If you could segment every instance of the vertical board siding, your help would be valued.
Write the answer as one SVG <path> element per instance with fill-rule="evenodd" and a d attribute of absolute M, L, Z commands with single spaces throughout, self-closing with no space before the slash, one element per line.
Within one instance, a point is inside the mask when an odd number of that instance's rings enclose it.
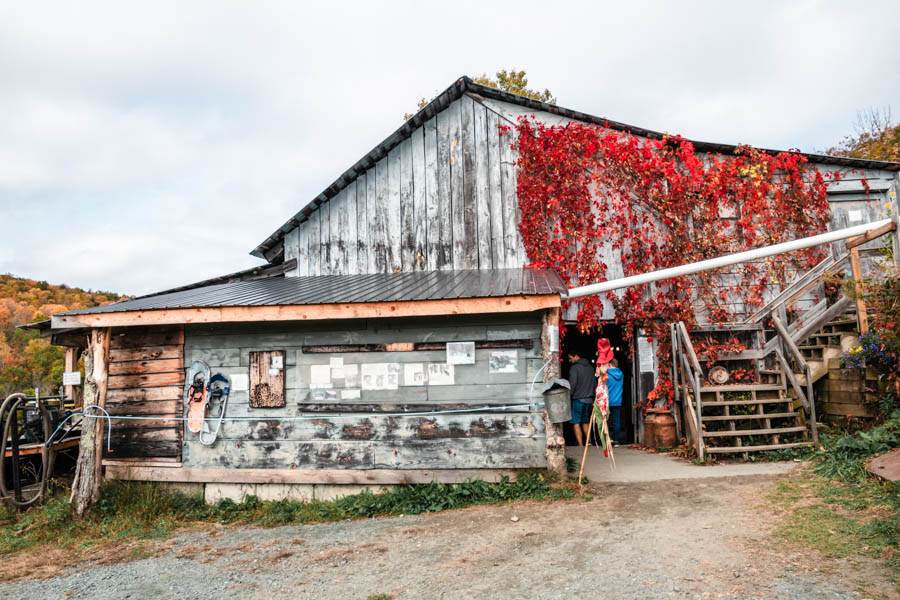
<path fill-rule="evenodd" d="M 378 222 L 377 206 L 378 204 L 376 191 L 378 175 L 377 168 L 368 169 L 366 179 L 366 195 L 367 233 L 368 242 L 367 247 L 367 267 L 365 272 L 370 273 L 377 273 L 384 272 L 378 270 L 378 262 L 377 258 L 378 250 L 377 246 L 378 242 Z"/>
<path fill-rule="evenodd" d="M 500 142 L 501 192 L 503 217 L 505 225 L 504 237 L 505 255 L 505 268 L 512 268 L 523 265 L 519 260 L 518 247 L 522 244 L 518 229 L 518 205 L 515 172 L 515 160 L 514 153 L 511 147 L 513 133 L 502 135 Z"/>
<path fill-rule="evenodd" d="M 426 191 L 425 133 L 424 128 L 420 126 L 413 134 L 411 138 L 412 170 L 413 181 L 412 185 L 414 222 L 412 223 L 413 265 L 412 270 L 426 270 L 427 234 Z"/>
<path fill-rule="evenodd" d="M 370 233 L 375 239 L 370 241 L 375 253 L 375 273 L 390 273 L 388 260 L 389 246 L 387 229 L 388 217 L 388 187 L 389 179 L 388 175 L 389 165 L 388 157 L 377 162 L 375 169 L 376 173 L 375 190 L 375 219 Z"/>
<path fill-rule="evenodd" d="M 476 210 L 476 239 L 479 268 L 490 268 L 493 264 L 491 246 L 492 230 L 490 203 L 489 164 L 486 113 L 485 107 L 479 103 L 474 103 L 474 118 L 475 188 Z"/>
<path fill-rule="evenodd" d="M 411 137 L 400 144 L 399 201 L 400 231 L 400 265 L 403 271 L 411 271 L 415 270 L 416 259 L 415 255 L 416 247 L 415 233 L 416 229 L 415 223 L 418 217 L 415 212 L 415 205 L 413 199 L 414 176 L 413 165 L 413 143 Z"/>
<path fill-rule="evenodd" d="M 453 235 L 451 165 L 451 148 L 456 145 L 453 136 L 458 128 L 458 111 L 453 111 L 448 108 L 437 115 L 438 164 L 437 199 L 439 226 L 436 234 L 438 246 L 438 255 L 436 259 L 436 270 L 453 269 Z M 454 115 L 457 121 L 454 125 Z"/>
<path fill-rule="evenodd" d="M 506 254 L 505 250 L 506 238 L 505 227 L 514 227 L 514 223 L 507 223 L 504 219 L 502 198 L 501 175 L 501 151 L 500 146 L 502 142 L 500 136 L 498 115 L 492 111 L 485 109 L 486 117 L 486 136 L 488 149 L 489 187 L 489 207 L 491 226 L 491 252 L 492 264 L 494 268 L 502 268 L 506 266 Z"/>
<path fill-rule="evenodd" d="M 476 185 L 475 160 L 475 139 L 474 102 L 470 97 L 465 97 L 460 100 L 460 126 L 461 142 L 459 146 L 461 151 L 463 178 L 462 211 L 462 253 L 460 257 L 454 257 L 454 268 L 461 269 L 478 269 L 477 219 L 478 215 L 475 190 Z"/>
<path fill-rule="evenodd" d="M 317 210 L 312 213 L 309 219 L 304 225 L 307 225 L 306 230 L 308 231 L 309 273 L 310 276 L 317 276 L 322 274 L 320 266 L 321 264 L 320 238 L 319 225 L 322 212 Z"/>
<path fill-rule="evenodd" d="M 401 177 L 401 148 L 410 141 L 406 140 L 390 151 L 388 157 L 388 197 L 386 226 L 387 240 L 387 272 L 401 272 L 401 187 L 400 183 Z"/>
<path fill-rule="evenodd" d="M 440 239 L 440 214 L 438 184 L 438 141 L 437 118 L 433 117 L 424 124 L 425 175 L 424 180 L 425 202 L 425 231 L 426 235 L 425 248 L 425 255 L 427 270 L 439 270 L 438 258 L 441 252 Z"/>
<path fill-rule="evenodd" d="M 359 273 L 358 266 L 358 236 L 357 203 L 357 186 L 360 180 L 356 179 L 347 187 L 346 214 L 346 249 L 345 253 L 346 267 L 345 273 L 349 274 L 355 274 Z"/>
<path fill-rule="evenodd" d="M 332 257 L 331 253 L 332 245 L 330 222 L 330 216 L 333 206 L 332 202 L 326 202 L 320 207 L 319 212 L 321 213 L 319 226 L 320 272 L 321 275 L 328 275 L 332 274 Z"/>

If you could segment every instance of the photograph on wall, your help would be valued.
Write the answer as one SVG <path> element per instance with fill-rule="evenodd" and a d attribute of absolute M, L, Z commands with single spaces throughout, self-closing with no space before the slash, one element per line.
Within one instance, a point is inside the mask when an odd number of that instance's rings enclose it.
<path fill-rule="evenodd" d="M 492 374 L 507 373 L 518 373 L 518 355 L 517 350 L 496 350 L 491 352 L 489 360 L 489 371 Z"/>
<path fill-rule="evenodd" d="M 360 387 L 359 369 L 359 365 L 355 364 L 344 364 L 342 368 L 343 372 L 344 386 L 347 388 L 356 388 Z"/>
<path fill-rule="evenodd" d="M 453 385 L 455 380 L 454 369 L 454 365 L 443 363 L 428 364 L 427 379 L 429 385 Z"/>
<path fill-rule="evenodd" d="M 384 389 L 394 390 L 398 389 L 400 374 L 400 363 L 387 363 L 387 375 L 386 386 Z"/>
<path fill-rule="evenodd" d="M 420 386 L 425 385 L 425 371 L 423 363 L 406 363 L 404 366 L 404 386 Z"/>
<path fill-rule="evenodd" d="M 452 365 L 475 364 L 475 342 L 449 342 L 446 344 L 447 364 Z"/>

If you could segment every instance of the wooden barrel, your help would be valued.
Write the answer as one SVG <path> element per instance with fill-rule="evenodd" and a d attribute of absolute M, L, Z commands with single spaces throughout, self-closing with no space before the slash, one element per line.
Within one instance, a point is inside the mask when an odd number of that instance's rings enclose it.
<path fill-rule="evenodd" d="M 677 446 L 677 440 L 675 422 L 674 417 L 669 409 L 658 408 L 647 410 L 644 422 L 644 446 L 650 448 L 673 448 Z"/>

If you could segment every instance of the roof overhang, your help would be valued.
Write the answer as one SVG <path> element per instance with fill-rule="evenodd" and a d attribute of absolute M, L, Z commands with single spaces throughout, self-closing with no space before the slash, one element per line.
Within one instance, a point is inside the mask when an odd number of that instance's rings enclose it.
<path fill-rule="evenodd" d="M 479 298 L 436 299 L 415 301 L 290 305 L 198 307 L 58 315 L 52 317 L 52 329 L 56 331 L 77 328 L 149 326 L 185 324 L 253 322 L 303 321 L 434 316 L 525 312 L 561 307 L 561 296 L 557 293 L 541 295 L 522 295 Z"/>

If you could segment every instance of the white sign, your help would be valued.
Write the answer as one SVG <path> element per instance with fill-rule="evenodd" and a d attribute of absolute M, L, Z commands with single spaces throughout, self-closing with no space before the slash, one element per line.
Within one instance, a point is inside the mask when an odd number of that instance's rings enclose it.
<path fill-rule="evenodd" d="M 429 385 L 453 385 L 455 380 L 454 371 L 454 365 L 450 364 L 443 364 L 437 363 L 428 365 L 427 378 Z"/>
<path fill-rule="evenodd" d="M 489 371 L 491 374 L 504 373 L 518 373 L 518 355 L 517 350 L 498 350 L 491 352 L 489 362 Z"/>
<path fill-rule="evenodd" d="M 639 368 L 640 372 L 655 372 L 653 346 L 651 342 L 649 342 L 647 337 L 638 337 L 638 346 Z"/>
<path fill-rule="evenodd" d="M 559 326 L 548 326 L 548 337 L 549 351 L 552 353 L 559 352 Z"/>
<path fill-rule="evenodd" d="M 329 365 L 310 365 L 310 388 L 328 388 L 332 387 L 331 376 L 331 369 Z"/>
<path fill-rule="evenodd" d="M 344 361 L 343 357 L 330 357 L 329 365 L 332 369 L 336 368 L 340 368 L 344 366 Z"/>
<path fill-rule="evenodd" d="M 847 215 L 848 213 L 848 223 L 852 223 L 861 222 L 863 219 L 863 214 L 862 210 L 848 210 Z"/>
<path fill-rule="evenodd" d="M 70 385 L 75 386 L 81 384 L 81 374 L 79 370 L 74 372 L 63 372 L 63 385 L 69 386 Z"/>
<path fill-rule="evenodd" d="M 475 364 L 475 342 L 448 342 L 446 346 L 447 364 L 451 365 L 464 364 Z"/>
<path fill-rule="evenodd" d="M 425 371 L 423 363 L 404 363 L 404 386 L 420 386 L 425 385 Z"/>
<path fill-rule="evenodd" d="M 249 376 L 246 374 L 230 374 L 231 382 L 231 391 L 247 391 L 249 388 Z"/>
<path fill-rule="evenodd" d="M 271 361 L 270 370 L 278 370 L 283 369 L 283 356 L 279 354 L 280 355 L 275 355 L 271 357 Z M 277 375 L 277 373 L 274 374 Z"/>
<path fill-rule="evenodd" d="M 341 391 L 341 400 L 353 400 L 361 398 L 361 389 L 345 389 Z"/>

